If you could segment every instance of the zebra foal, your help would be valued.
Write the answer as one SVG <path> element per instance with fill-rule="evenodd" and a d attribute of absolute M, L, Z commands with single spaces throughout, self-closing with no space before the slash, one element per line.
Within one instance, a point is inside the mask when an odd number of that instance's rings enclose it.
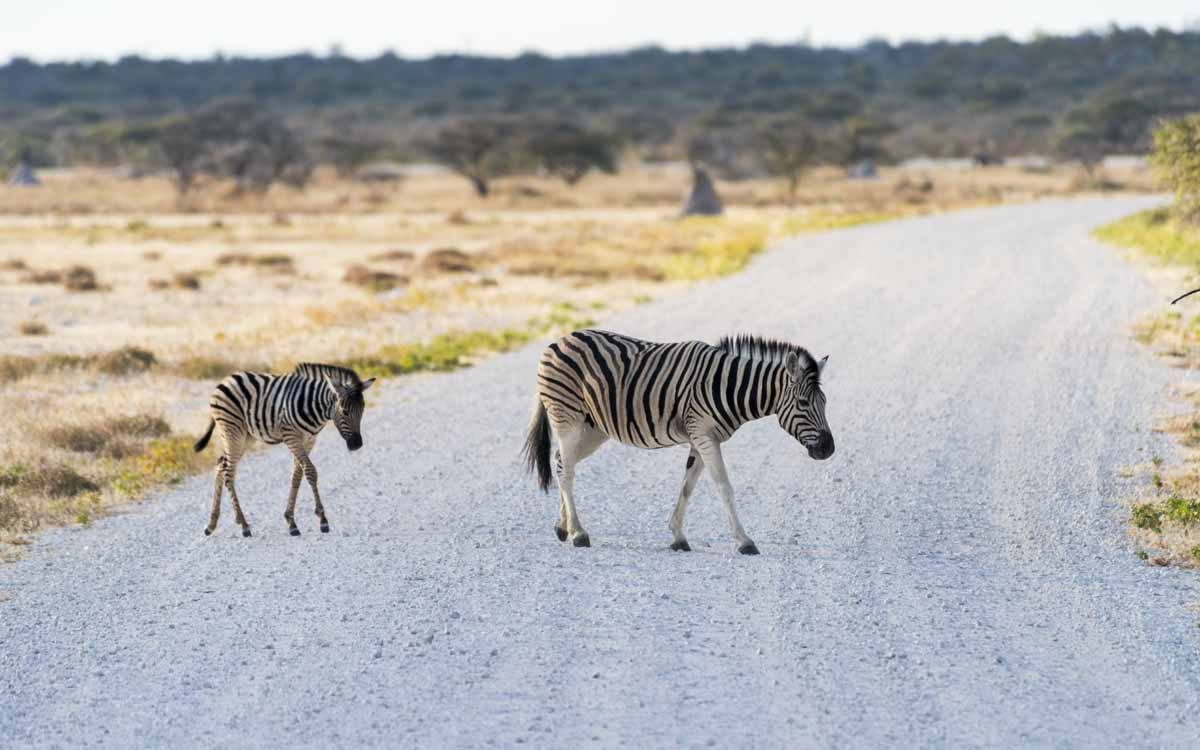
<path fill-rule="evenodd" d="M 547 491 L 551 477 L 551 431 L 559 446 L 553 458 L 560 494 L 559 520 L 555 527 L 559 539 L 580 547 L 590 546 L 590 539 L 580 523 L 574 499 L 574 467 L 610 438 L 635 447 L 660 448 L 683 444 L 690 446 L 682 488 L 668 524 L 673 536 L 672 551 L 691 550 L 682 530 L 687 504 L 701 472 L 706 465 L 724 503 L 739 553 L 755 555 L 759 550 L 741 527 L 720 446 L 744 423 L 775 414 L 782 428 L 805 446 L 812 459 L 825 460 L 834 453 L 834 441 L 825 416 L 825 399 L 819 380 L 828 357 L 816 361 L 804 348 L 785 342 L 749 336 L 725 337 L 715 347 L 701 342 L 655 343 L 600 330 L 581 330 L 548 345 L 539 359 L 535 408 L 526 441 L 525 454 L 529 470 L 536 470 L 540 487 Z"/>
<path fill-rule="evenodd" d="M 248 372 L 236 372 L 217 385 L 210 399 L 210 420 L 207 431 L 194 446 L 196 452 L 203 451 L 216 430 L 221 452 L 217 462 L 212 510 L 204 535 L 210 535 L 218 525 L 223 488 L 228 489 L 237 524 L 241 526 L 244 538 L 253 535 L 241 509 L 235 486 L 236 467 L 249 443 L 256 439 L 269 444 L 285 443 L 293 455 L 293 472 L 285 517 L 291 536 L 301 535 L 294 519 L 295 504 L 302 478 L 307 478 L 313 494 L 315 512 L 319 519 L 321 532 L 328 533 L 329 525 L 318 490 L 317 471 L 309 456 L 318 434 L 331 420 L 351 451 L 359 450 L 363 443 L 360 428 L 364 407 L 363 392 L 373 384 L 374 378 L 364 381 L 352 370 L 331 365 L 302 363 L 291 373 L 283 376 Z"/>

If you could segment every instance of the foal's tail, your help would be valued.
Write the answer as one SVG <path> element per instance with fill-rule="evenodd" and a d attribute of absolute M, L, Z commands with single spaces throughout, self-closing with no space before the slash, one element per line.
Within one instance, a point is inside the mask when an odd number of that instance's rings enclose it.
<path fill-rule="evenodd" d="M 215 425 L 215 421 L 210 418 L 209 424 L 207 429 L 203 436 L 194 444 L 194 451 L 198 453 L 204 450 L 208 444 L 213 433 Z"/>
<path fill-rule="evenodd" d="M 552 476 L 550 453 L 551 446 L 549 422 L 545 406 L 538 397 L 531 420 L 523 452 L 528 472 L 537 471 L 539 487 L 544 491 L 548 491 Z"/>

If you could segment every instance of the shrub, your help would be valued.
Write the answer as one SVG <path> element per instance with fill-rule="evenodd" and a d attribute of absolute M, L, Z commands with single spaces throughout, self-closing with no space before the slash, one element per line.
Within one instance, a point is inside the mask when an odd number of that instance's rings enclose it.
<path fill-rule="evenodd" d="M 137 347 L 130 346 L 114 351 L 93 355 L 88 359 L 92 368 L 104 374 L 121 375 L 143 372 L 152 368 L 157 364 L 157 359 L 153 353 Z"/>
<path fill-rule="evenodd" d="M 1181 219 L 1200 224 L 1200 113 L 1187 117 L 1162 123 L 1154 134 L 1154 144 L 1151 156 L 1151 162 L 1159 178 L 1175 195 L 1174 210 Z"/>
<path fill-rule="evenodd" d="M 172 279 L 172 285 L 179 289 L 198 290 L 202 287 L 198 274 L 188 272 L 176 273 Z"/>
<path fill-rule="evenodd" d="M 22 322 L 18 327 L 19 332 L 24 335 L 31 336 L 40 336 L 48 334 L 49 331 L 47 326 L 39 321 L 32 320 Z"/>
<path fill-rule="evenodd" d="M 63 285 L 69 291 L 93 291 L 99 289 L 95 271 L 87 266 L 77 265 L 66 270 L 63 275 Z"/>
<path fill-rule="evenodd" d="M 170 432 L 170 425 L 157 415 L 141 414 L 115 417 L 74 425 L 60 425 L 47 429 L 43 434 L 44 439 L 53 446 L 74 452 L 87 453 L 99 453 L 113 457 L 122 457 L 134 452 L 128 441 L 167 436 Z"/>
<path fill-rule="evenodd" d="M 245 370 L 260 370 L 264 368 L 242 366 L 221 358 L 200 356 L 191 356 L 181 360 L 172 367 L 173 372 L 182 377 L 198 380 L 219 380 L 236 371 Z"/>
<path fill-rule="evenodd" d="M 408 283 L 410 279 L 401 275 L 384 271 L 374 270 L 362 265 L 356 264 L 347 268 L 343 276 L 343 281 L 376 292 L 384 292 Z"/>
<path fill-rule="evenodd" d="M 447 247 L 433 250 L 422 257 L 420 263 L 421 269 L 426 271 L 455 273 L 462 272 L 470 272 L 475 270 L 475 258 L 455 248 Z"/>
<path fill-rule="evenodd" d="M 1151 530 L 1157 532 L 1161 531 L 1161 512 L 1152 502 L 1134 505 L 1131 512 L 1131 520 L 1134 526 L 1140 529 Z"/>
<path fill-rule="evenodd" d="M 37 495 L 54 498 L 67 498 L 99 490 L 99 485 L 90 479 L 81 475 L 66 464 L 53 464 L 21 472 L 15 486 L 25 494 Z"/>

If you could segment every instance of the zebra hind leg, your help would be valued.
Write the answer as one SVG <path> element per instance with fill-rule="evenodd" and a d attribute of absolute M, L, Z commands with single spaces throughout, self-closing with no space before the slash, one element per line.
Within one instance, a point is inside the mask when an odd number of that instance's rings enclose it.
<path fill-rule="evenodd" d="M 565 542 L 568 537 L 568 516 L 566 507 L 566 503 L 560 487 L 559 518 L 554 528 L 557 537 L 560 542 Z M 562 472 L 562 467 L 561 450 L 556 450 L 553 458 L 555 477 L 560 476 Z"/>
<path fill-rule="evenodd" d="M 225 460 L 223 454 L 218 460 L 215 472 L 214 490 L 209 522 L 204 531 L 205 536 L 211 535 L 215 530 L 219 521 L 221 500 L 224 483 L 224 472 Z"/>
<path fill-rule="evenodd" d="M 673 539 L 670 549 L 674 551 L 692 551 L 683 533 L 684 517 L 689 500 L 700 475 L 704 467 L 704 463 L 696 449 L 692 448 L 689 453 L 686 466 L 684 480 L 678 500 L 674 510 L 669 519 L 669 527 L 672 533 Z"/>
<path fill-rule="evenodd" d="M 607 440 L 607 436 L 598 430 L 584 425 L 580 425 L 556 431 L 559 445 L 555 466 L 560 492 L 560 524 L 565 523 L 565 531 L 574 547 L 590 547 L 590 538 L 580 523 L 574 501 L 574 482 L 575 466 L 593 453 Z M 556 530 L 561 540 L 564 527 L 560 525 Z"/>
<path fill-rule="evenodd" d="M 225 485 L 230 494 L 232 506 L 235 514 L 235 520 L 237 524 L 241 526 L 243 537 L 251 537 L 252 535 L 250 527 L 241 509 L 235 486 L 236 468 L 240 456 L 235 455 L 227 455 L 227 462 L 224 474 L 225 481 Z"/>

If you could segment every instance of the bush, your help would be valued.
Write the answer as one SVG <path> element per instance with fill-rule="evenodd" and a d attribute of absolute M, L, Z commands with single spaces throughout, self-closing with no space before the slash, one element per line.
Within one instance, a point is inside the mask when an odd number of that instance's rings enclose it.
<path fill-rule="evenodd" d="M 42 336 L 48 334 L 49 331 L 47 326 L 39 321 L 29 320 L 19 324 L 18 329 L 21 334 L 29 336 Z"/>
<path fill-rule="evenodd" d="M 347 268 L 343 277 L 343 281 L 375 292 L 384 292 L 408 283 L 409 279 L 404 276 L 390 272 L 375 270 L 359 264 L 355 264 Z"/>
<path fill-rule="evenodd" d="M 1200 224 L 1200 113 L 1180 119 L 1162 123 L 1154 134 L 1154 145 L 1151 157 L 1151 162 L 1159 178 L 1175 195 L 1174 211 L 1182 220 Z"/>

